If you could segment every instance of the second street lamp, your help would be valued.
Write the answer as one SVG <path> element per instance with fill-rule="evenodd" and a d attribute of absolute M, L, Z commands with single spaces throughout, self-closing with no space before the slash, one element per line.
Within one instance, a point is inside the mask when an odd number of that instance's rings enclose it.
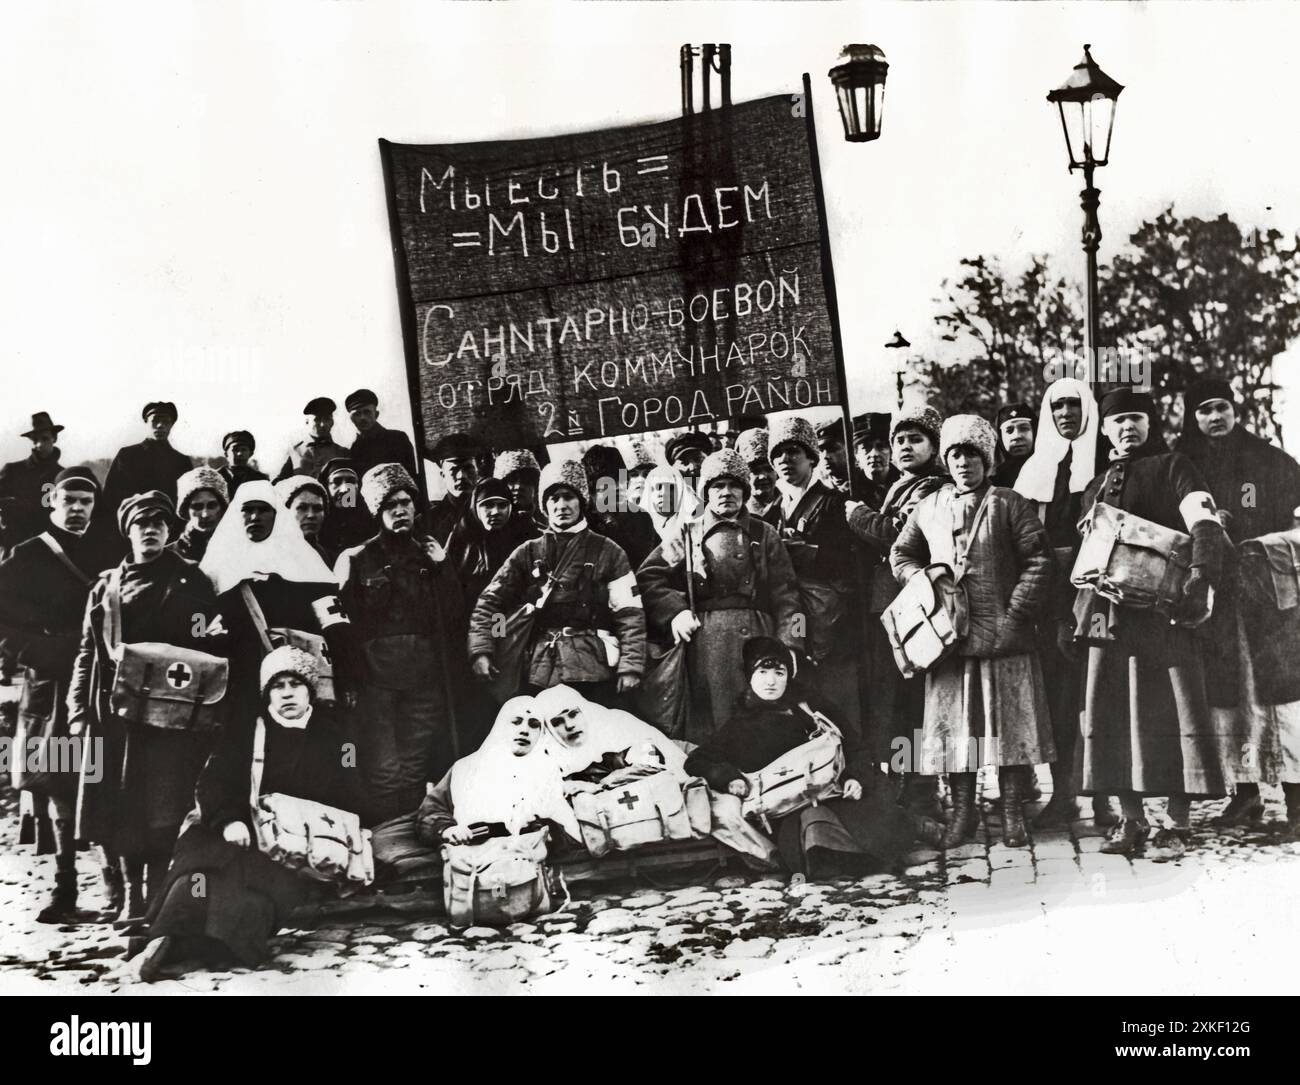
<path fill-rule="evenodd" d="M 827 73 L 835 86 L 846 142 L 866 142 L 878 138 L 881 131 L 884 89 L 889 66 L 882 51 L 876 45 L 846 45 L 841 52 L 842 61 Z"/>
<path fill-rule="evenodd" d="M 1085 44 L 1083 58 L 1065 82 L 1047 95 L 1048 100 L 1058 106 L 1069 157 L 1071 171 L 1083 169 L 1085 185 L 1080 198 L 1085 217 L 1082 239 L 1087 265 L 1085 292 L 1085 355 L 1092 374 L 1096 374 L 1099 325 L 1097 254 L 1102 235 L 1098 215 L 1100 192 L 1094 185 L 1094 169 L 1107 164 L 1118 96 L 1124 88 L 1100 69 L 1091 56 L 1090 46 Z"/>

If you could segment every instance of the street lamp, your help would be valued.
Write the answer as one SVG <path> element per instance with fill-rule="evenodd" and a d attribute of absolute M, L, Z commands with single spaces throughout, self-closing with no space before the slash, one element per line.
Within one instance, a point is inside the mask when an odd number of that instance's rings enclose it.
<path fill-rule="evenodd" d="M 1124 88 L 1100 69 L 1091 56 L 1089 45 L 1085 44 L 1083 58 L 1065 82 L 1047 95 L 1048 101 L 1057 105 L 1067 145 L 1071 171 L 1083 169 L 1085 186 L 1080 196 L 1085 216 L 1082 240 L 1087 262 L 1085 321 L 1085 355 L 1092 374 L 1096 375 L 1099 310 L 1098 294 L 1097 253 L 1102 235 L 1098 215 L 1100 192 L 1093 184 L 1095 167 L 1107 165 L 1118 96 Z"/>
<path fill-rule="evenodd" d="M 865 142 L 877 139 L 881 132 L 884 89 L 888 68 L 883 51 L 873 45 L 846 45 L 841 52 L 843 60 L 828 72 L 836 91 L 846 142 Z"/>

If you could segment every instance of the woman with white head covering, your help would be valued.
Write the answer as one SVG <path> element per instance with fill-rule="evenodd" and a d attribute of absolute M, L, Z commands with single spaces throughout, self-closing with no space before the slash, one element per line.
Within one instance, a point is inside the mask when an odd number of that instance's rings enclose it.
<path fill-rule="evenodd" d="M 231 697 L 244 716 L 255 711 L 258 700 L 257 672 L 268 646 L 262 635 L 264 629 L 273 646 L 292 637 L 277 630 L 294 631 L 324 638 L 333 665 L 335 693 L 347 691 L 352 670 L 349 659 L 348 620 L 340 602 L 334 577 L 317 551 L 305 539 L 291 511 L 283 507 L 270 481 L 257 480 L 244 483 L 236 492 L 230 508 L 217 527 L 200 567 L 216 590 L 225 625 L 231 636 Z"/>
<path fill-rule="evenodd" d="M 1012 489 L 1036 503 L 1038 515 L 1046 530 L 1054 553 L 1053 613 L 1067 614 L 1075 593 L 1068 580 L 1084 491 L 1103 465 L 1098 456 L 1100 423 L 1097 404 L 1090 385 L 1069 376 L 1052 382 L 1042 400 L 1035 447 L 1023 465 Z M 1073 760 L 1081 701 L 1082 677 L 1079 664 L 1063 655 L 1056 647 L 1056 631 L 1046 627 L 1039 653 L 1052 723 L 1057 756 L 1052 765 L 1053 796 L 1034 822 L 1039 829 L 1066 825 L 1077 814 Z M 1092 801 L 1095 820 L 1102 825 L 1114 824 L 1107 797 L 1097 794 Z"/>
<path fill-rule="evenodd" d="M 564 796 L 559 765 L 541 751 L 544 728 L 532 697 L 518 696 L 503 704 L 491 731 L 478 751 L 457 761 L 439 783 L 428 793 L 416 816 L 417 836 L 424 844 L 472 844 L 503 833 L 514 835 L 537 828 L 540 823 L 550 822 L 576 841 L 582 839 L 578 823 Z"/>
<path fill-rule="evenodd" d="M 641 508 L 650 515 L 660 538 L 664 539 L 679 532 L 680 524 L 698 518 L 703 508 L 701 501 L 690 488 L 681 472 L 677 468 L 666 465 L 658 465 L 646 475 L 640 503 Z"/>
<path fill-rule="evenodd" d="M 631 766 L 643 766 L 650 771 L 665 769 L 685 781 L 685 753 L 662 732 L 626 711 L 608 708 L 586 699 L 572 687 L 562 684 L 540 691 L 535 698 L 535 708 L 547 733 L 547 752 L 556 762 L 566 780 L 566 792 L 588 789 L 611 772 Z"/>

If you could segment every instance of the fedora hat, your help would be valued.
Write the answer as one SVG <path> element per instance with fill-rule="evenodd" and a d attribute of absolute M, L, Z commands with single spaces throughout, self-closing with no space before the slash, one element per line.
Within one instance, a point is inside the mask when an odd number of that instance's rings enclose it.
<path fill-rule="evenodd" d="M 34 413 L 31 417 L 31 429 L 21 435 L 30 439 L 36 434 L 43 431 L 53 432 L 56 436 L 66 427 L 54 424 L 49 413 L 43 411 Z"/>

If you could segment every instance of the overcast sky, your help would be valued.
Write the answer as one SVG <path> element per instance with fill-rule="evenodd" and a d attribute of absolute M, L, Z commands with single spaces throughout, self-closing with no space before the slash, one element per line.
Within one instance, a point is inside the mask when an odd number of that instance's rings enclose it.
<path fill-rule="evenodd" d="M 222 431 L 253 428 L 265 467 L 297 436 L 306 399 L 368 385 L 380 393 L 387 422 L 410 429 L 400 330 L 377 138 L 427 143 L 527 137 L 667 118 L 679 113 L 677 50 L 684 41 L 732 43 L 734 99 L 798 90 L 802 71 L 811 73 L 854 410 L 891 406 L 893 357 L 881 347 L 897 327 L 918 346 L 926 342 L 940 284 L 966 255 L 995 254 L 1010 266 L 1045 251 L 1067 275 L 1081 271 L 1079 181 L 1068 173 L 1059 122 L 1044 94 L 1065 78 L 1089 41 L 1096 61 L 1124 85 L 1110 165 L 1099 173 L 1104 261 L 1139 222 L 1172 201 L 1181 214 L 1229 213 L 1242 224 L 1300 230 L 1292 102 L 1300 10 L 1289 4 L 1053 4 L 529 3 L 167 2 L 7 4 L 0 11 L 0 84 L 6 151 L 0 182 L 0 345 L 7 390 L 0 458 L 21 457 L 29 413 L 46 409 L 65 425 L 65 463 L 104 454 L 141 436 L 138 409 L 147 398 L 175 399 L 182 415 L 173 442 L 189 454 L 217 454 Z M 877 43 L 890 61 L 882 140 L 861 146 L 844 143 L 826 71 L 846 41 Z M 336 435 L 350 442 L 352 428 L 342 417 Z"/>

